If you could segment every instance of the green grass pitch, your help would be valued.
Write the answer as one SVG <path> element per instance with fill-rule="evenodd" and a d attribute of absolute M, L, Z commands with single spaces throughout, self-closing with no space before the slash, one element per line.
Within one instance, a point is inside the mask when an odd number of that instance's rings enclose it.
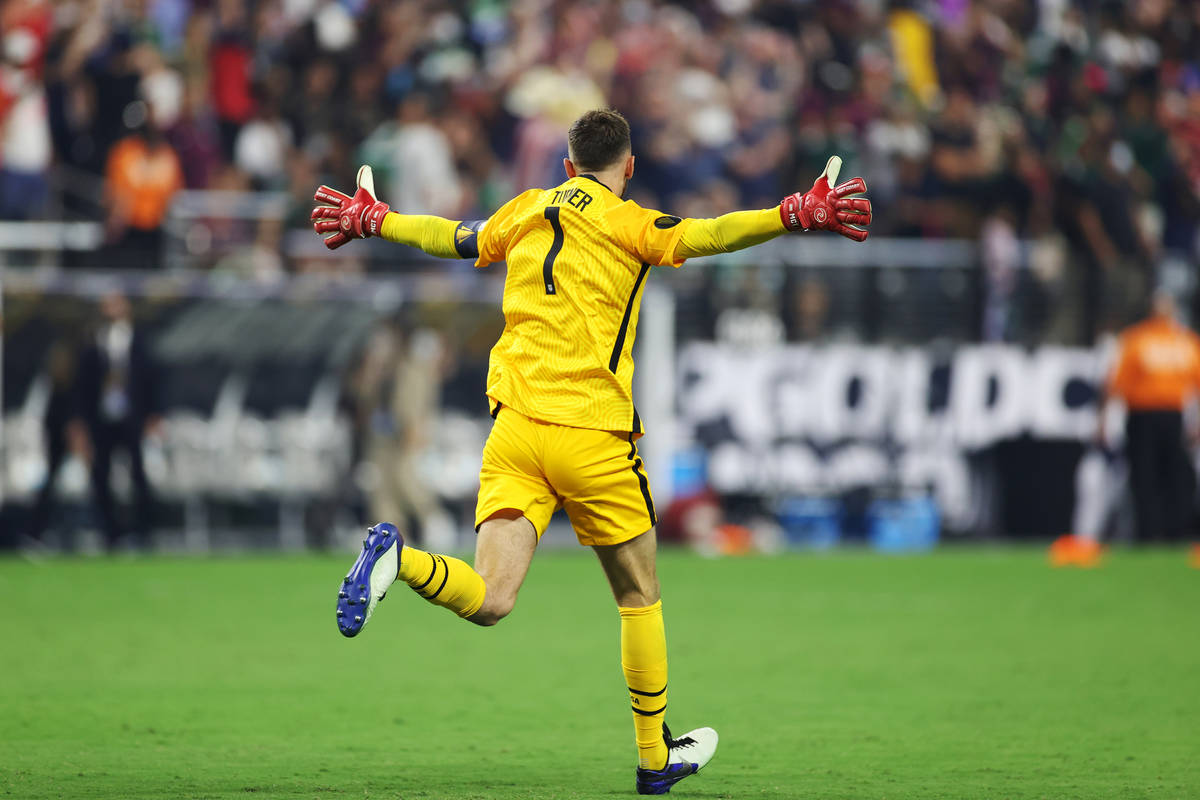
<path fill-rule="evenodd" d="M 619 620 L 594 557 L 581 551 L 538 555 L 513 616 L 493 629 L 478 629 L 396 587 L 360 638 L 345 641 L 337 632 L 333 615 L 336 586 L 353 556 L 0 562 L 0 798 L 611 798 L 633 796 L 633 732 L 618 657 Z M 669 551 L 660 560 L 671 662 L 669 720 L 676 732 L 711 724 L 723 737 L 717 756 L 704 772 L 675 787 L 674 796 L 704 798 L 1200 798 L 1200 572 L 1188 569 L 1181 551 L 1117 552 L 1100 571 L 1052 571 L 1035 550 L 948 550 L 925 556 L 890 558 L 865 553 L 714 560 Z"/>

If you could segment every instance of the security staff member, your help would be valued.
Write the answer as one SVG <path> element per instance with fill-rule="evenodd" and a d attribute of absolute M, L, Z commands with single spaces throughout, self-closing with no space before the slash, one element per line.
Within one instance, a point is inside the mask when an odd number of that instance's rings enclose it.
<path fill-rule="evenodd" d="M 1138 537 L 1141 541 L 1165 539 L 1178 541 L 1189 537 L 1192 520 L 1195 479 L 1185 439 L 1183 408 L 1200 390 L 1200 338 L 1176 319 L 1175 303 L 1168 293 L 1156 292 L 1150 317 L 1122 331 L 1115 365 L 1108 381 L 1102 411 L 1109 397 L 1121 399 L 1127 408 L 1126 451 L 1135 506 Z"/>

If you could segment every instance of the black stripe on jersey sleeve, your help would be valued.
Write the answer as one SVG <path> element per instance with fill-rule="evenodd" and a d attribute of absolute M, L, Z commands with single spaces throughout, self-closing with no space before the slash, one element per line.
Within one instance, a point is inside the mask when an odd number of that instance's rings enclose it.
<path fill-rule="evenodd" d="M 631 316 L 633 305 L 643 281 L 650 267 L 648 263 L 643 263 L 626 306 L 624 314 L 614 345 L 610 359 L 609 366 L 610 372 L 615 374 L 624 345 Z"/>

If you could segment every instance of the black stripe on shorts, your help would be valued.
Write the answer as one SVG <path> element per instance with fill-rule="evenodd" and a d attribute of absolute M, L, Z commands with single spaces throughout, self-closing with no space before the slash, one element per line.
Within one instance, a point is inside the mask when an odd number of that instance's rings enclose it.
<path fill-rule="evenodd" d="M 627 458 L 632 461 L 632 470 L 638 479 L 641 491 L 647 510 L 651 527 L 657 525 L 657 519 L 652 499 L 649 491 L 648 480 L 641 469 L 642 465 L 642 461 L 636 452 L 636 446 L 633 433 L 631 431 L 629 438 L 631 449 Z"/>

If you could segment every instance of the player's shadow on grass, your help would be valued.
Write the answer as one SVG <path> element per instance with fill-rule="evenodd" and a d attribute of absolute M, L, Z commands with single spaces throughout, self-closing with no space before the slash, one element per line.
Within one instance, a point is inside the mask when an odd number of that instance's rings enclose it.
<path fill-rule="evenodd" d="M 688 784 L 687 789 L 687 797 L 695 797 L 721 799 L 731 799 L 736 796 L 728 792 L 712 789 L 707 790 Z M 612 797 L 628 797 L 637 793 L 631 785 L 629 788 L 608 788 L 596 791 L 595 796 Z M 572 797 L 568 793 L 565 797 Z M 582 796 L 591 796 L 586 794 Z"/>

